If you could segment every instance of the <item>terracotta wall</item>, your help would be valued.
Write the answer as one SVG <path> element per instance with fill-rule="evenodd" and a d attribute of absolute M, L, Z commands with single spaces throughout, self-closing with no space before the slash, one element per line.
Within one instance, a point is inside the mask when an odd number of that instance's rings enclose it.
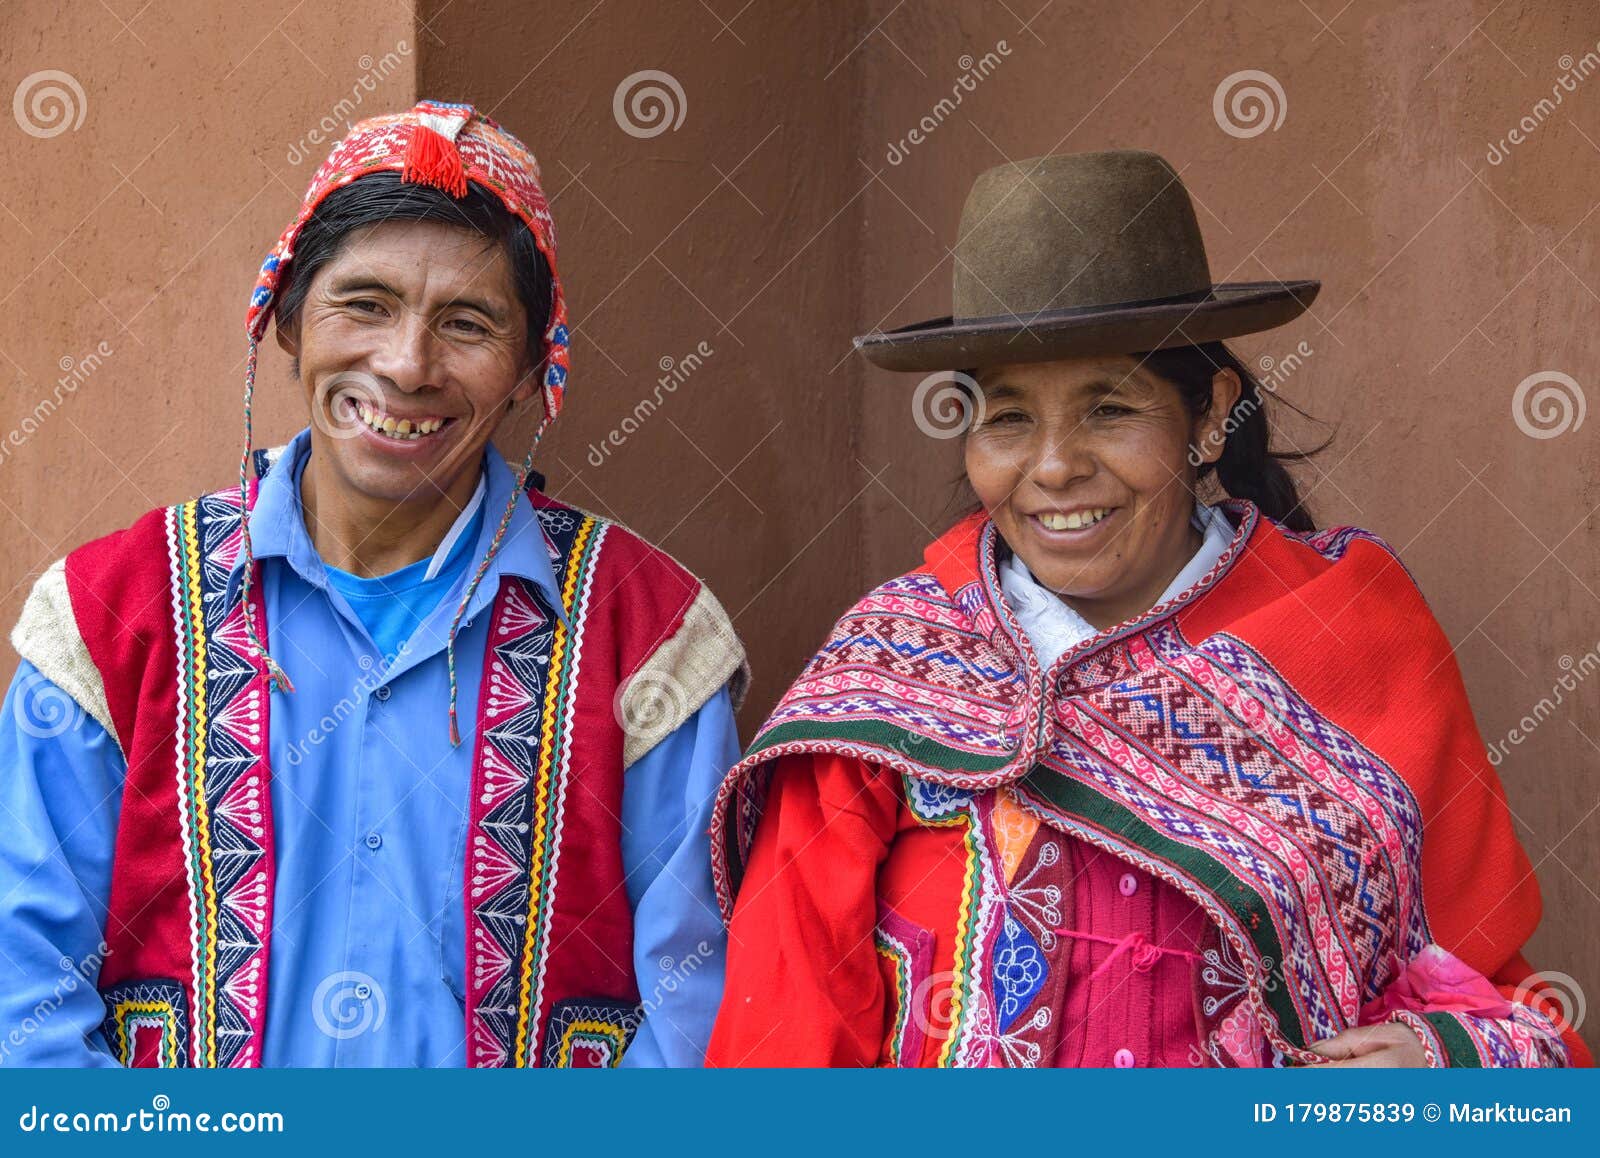
<path fill-rule="evenodd" d="M 25 0 L 0 10 L 0 75 L 8 92 L 43 68 L 72 73 L 88 101 L 82 126 L 45 138 L 12 131 L 0 180 L 0 432 L 18 430 L 73 366 L 81 379 L 0 463 L 0 617 L 10 621 L 32 576 L 70 545 L 228 476 L 234 468 L 244 299 L 258 261 L 290 214 L 319 151 L 293 155 L 320 120 L 409 104 L 416 94 L 474 101 L 525 137 L 542 157 L 577 327 L 571 397 L 543 460 L 556 494 L 623 519 L 710 580 L 748 641 L 758 677 L 743 721 L 750 730 L 839 611 L 867 586 L 908 567 L 953 511 L 954 442 L 927 437 L 914 420 L 911 381 L 862 368 L 849 353 L 853 332 L 946 312 L 950 245 L 967 182 L 988 165 L 1050 152 L 1137 145 L 1166 154 L 1195 196 L 1217 279 L 1317 276 L 1325 287 L 1312 313 L 1289 328 L 1238 344 L 1248 358 L 1292 365 L 1278 391 L 1325 423 L 1285 422 L 1285 442 L 1336 441 L 1301 477 L 1320 522 L 1359 522 L 1399 547 L 1453 643 L 1547 901 L 1529 956 L 1600 994 L 1600 672 L 1554 700 L 1561 678 L 1600 661 L 1600 420 L 1577 421 L 1600 379 L 1590 337 L 1599 308 L 1600 12 L 1579 0 L 1532 5 L 1450 2 L 1088 2 L 652 3 L 377 2 L 230 11 L 199 3 L 59 7 Z M 280 441 L 299 425 L 298 403 L 274 349 L 265 361 L 258 427 Z M 652 135 L 651 103 L 617 113 L 618 87 L 646 70 L 668 74 L 672 127 Z M 1245 69 L 1264 73 L 1274 127 L 1254 133 L 1250 102 L 1228 109 Z M 1559 400 L 1514 414 L 1518 385 L 1541 373 Z M 372 80 L 391 52 L 403 67 Z"/>
<path fill-rule="evenodd" d="M 352 115 L 415 103 L 416 29 L 412 6 L 394 0 L 235 9 L 200 0 L 110 5 L 19 0 L 0 8 L 0 141 L 0 544 L 0 615 L 9 630 L 34 577 L 73 545 L 125 525 L 142 512 L 237 478 L 247 299 L 261 261 L 297 208 L 311 174 Z M 261 439 L 280 442 L 303 424 L 303 405 L 274 344 L 262 364 L 256 419 Z M 0 667 L 8 681 L 16 659 L 7 645 Z"/>

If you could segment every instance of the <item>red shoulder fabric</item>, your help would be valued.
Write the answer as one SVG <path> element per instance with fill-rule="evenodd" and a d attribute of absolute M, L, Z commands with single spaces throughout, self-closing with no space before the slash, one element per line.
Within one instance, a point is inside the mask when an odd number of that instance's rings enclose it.
<path fill-rule="evenodd" d="M 106 939 L 110 951 L 101 969 L 101 989 L 134 978 L 162 977 L 192 986 L 183 852 L 178 828 L 170 819 L 178 812 L 173 704 L 177 694 L 177 658 L 174 640 L 165 507 L 146 513 L 131 526 L 81 546 L 67 556 L 65 572 L 74 618 L 91 658 L 101 674 L 108 706 L 127 760 L 130 791 L 124 792 L 115 853 L 115 863 L 136 868 L 114 874 Z M 143 913 L 138 937 L 120 915 Z"/>
<path fill-rule="evenodd" d="M 592 580 L 590 613 L 606 620 L 611 634 L 605 653 L 618 658 L 618 680 L 626 679 L 683 625 L 685 616 L 703 587 L 700 581 L 671 557 L 619 523 L 601 520 L 605 529 L 604 550 Z M 533 490 L 529 498 L 537 509 L 568 512 L 579 517 L 585 513 Z"/>
<path fill-rule="evenodd" d="M 1411 576 L 1387 544 L 1366 532 L 1350 539 L 1345 552 L 1363 566 L 1342 566 L 1288 533 L 1257 533 L 1235 573 L 1240 580 L 1179 613 L 1184 635 L 1196 641 L 1222 629 L 1272 658 L 1274 668 L 1331 722 L 1354 733 L 1404 779 L 1417 799 L 1423 822 L 1422 903 L 1435 942 L 1489 978 L 1507 996 L 1532 1004 L 1534 995 L 1522 987 L 1535 975 L 1519 952 L 1541 920 L 1542 906 L 1537 878 L 1515 832 L 1504 789 L 1477 727 L 1453 649 Z M 1575 1065 L 1593 1066 L 1593 1055 L 1574 1029 L 1557 1017 Z M 1235 593 L 1281 590 L 1281 597 L 1251 607 L 1240 604 Z M 1318 615 L 1285 615 L 1282 604 L 1316 607 Z"/>

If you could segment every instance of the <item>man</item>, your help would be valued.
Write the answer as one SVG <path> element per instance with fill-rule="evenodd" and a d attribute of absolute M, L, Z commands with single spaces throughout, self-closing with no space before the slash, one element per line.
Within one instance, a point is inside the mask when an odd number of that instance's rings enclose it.
<path fill-rule="evenodd" d="M 428 102 L 356 125 L 315 174 L 300 212 L 265 262 L 250 303 L 244 451 L 239 485 L 163 510 L 71 553 L 40 578 L 11 637 L 22 657 L 0 730 L 0 1065 L 699 1065 L 721 989 L 723 933 L 711 887 L 706 831 L 715 785 L 738 754 L 732 714 L 749 672 L 723 609 L 694 576 L 620 526 L 545 497 L 529 455 L 513 472 L 489 438 L 518 402 L 543 406 L 534 445 L 562 406 L 569 341 L 552 224 L 535 161 L 521 143 L 467 105 Z M 279 451 L 251 452 L 250 411 L 258 344 L 272 318 L 308 404 L 310 425 Z"/>

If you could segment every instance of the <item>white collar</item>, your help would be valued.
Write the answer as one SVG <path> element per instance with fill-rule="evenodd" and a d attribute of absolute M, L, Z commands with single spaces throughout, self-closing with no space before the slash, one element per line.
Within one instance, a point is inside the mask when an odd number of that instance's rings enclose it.
<path fill-rule="evenodd" d="M 1048 669 L 1063 654 L 1081 641 L 1097 634 L 1097 630 L 1052 591 L 1038 582 L 1013 551 L 998 569 L 1002 590 L 1032 644 L 1042 666 Z M 1196 583 L 1231 545 L 1235 532 L 1222 510 L 1197 501 L 1190 523 L 1205 534 L 1202 545 L 1161 594 L 1156 602 L 1164 602 Z"/>
<path fill-rule="evenodd" d="M 469 501 L 463 508 L 436 550 L 424 575 L 424 582 L 434 579 L 442 569 L 456 543 L 466 532 L 479 505 L 483 502 L 486 492 L 486 472 L 480 472 L 476 488 Z"/>

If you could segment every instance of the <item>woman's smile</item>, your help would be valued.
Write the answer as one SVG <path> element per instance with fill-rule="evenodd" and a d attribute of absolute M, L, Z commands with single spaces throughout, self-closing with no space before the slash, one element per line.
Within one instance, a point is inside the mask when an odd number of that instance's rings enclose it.
<path fill-rule="evenodd" d="M 1026 513 L 1024 517 L 1025 523 L 1048 543 L 1056 544 L 1064 548 L 1071 548 L 1095 541 L 1103 535 L 1121 509 L 1114 506 L 1080 507 L 1069 508 L 1048 508 Z"/>

